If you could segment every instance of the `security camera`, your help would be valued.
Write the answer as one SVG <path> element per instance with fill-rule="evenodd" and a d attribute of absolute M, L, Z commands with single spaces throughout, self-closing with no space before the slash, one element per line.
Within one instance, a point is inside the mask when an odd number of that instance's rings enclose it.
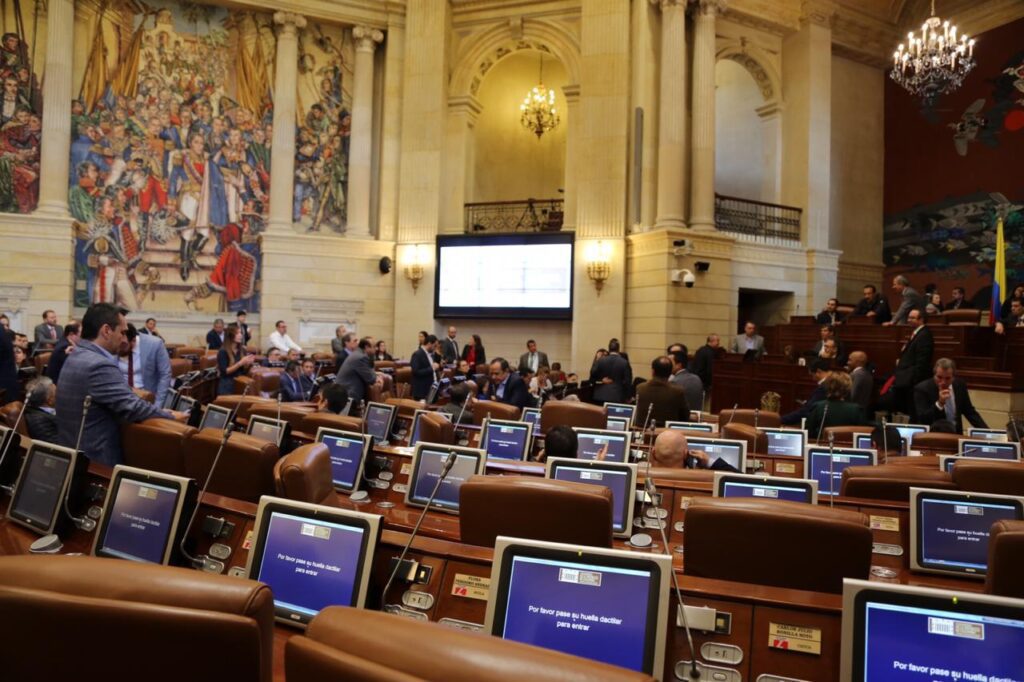
<path fill-rule="evenodd" d="M 671 271 L 671 281 L 677 284 L 682 283 L 687 288 L 691 288 L 695 285 L 696 279 L 693 273 L 687 269 L 680 269 Z"/>

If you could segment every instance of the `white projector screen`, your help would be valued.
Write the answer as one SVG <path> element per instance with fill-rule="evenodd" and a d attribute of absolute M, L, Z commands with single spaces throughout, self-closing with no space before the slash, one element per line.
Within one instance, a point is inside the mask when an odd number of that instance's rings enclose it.
<path fill-rule="evenodd" d="M 434 317 L 473 318 L 572 319 L 573 257 L 573 233 L 529 233 L 520 235 L 473 236 L 438 236 Z"/>

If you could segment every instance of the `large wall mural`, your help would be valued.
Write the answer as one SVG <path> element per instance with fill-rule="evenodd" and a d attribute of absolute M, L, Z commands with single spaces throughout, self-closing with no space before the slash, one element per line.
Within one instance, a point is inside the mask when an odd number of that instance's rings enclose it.
<path fill-rule="evenodd" d="M 296 144 L 294 195 L 292 216 L 294 229 L 302 233 L 343 234 L 347 221 L 348 160 L 351 125 L 351 92 L 354 58 L 354 48 L 350 29 L 314 24 L 300 37 L 299 72 L 297 109 L 299 113 Z"/>
<path fill-rule="evenodd" d="M 42 97 L 41 84 L 45 50 L 45 14 L 42 0 L 28 2 L 14 1 L 0 6 L 0 80 L 2 84 L 2 102 L 0 106 L 0 212 L 28 214 L 34 211 L 38 203 L 39 189 L 39 161 L 41 137 Z"/>
<path fill-rule="evenodd" d="M 88 38 L 76 41 L 74 82 L 79 96 L 72 102 L 72 134 L 69 200 L 76 237 L 75 307 L 103 301 L 148 311 L 258 311 L 261 267 L 260 238 L 268 212 L 273 108 L 271 90 L 275 44 L 271 15 L 201 5 L 185 0 L 148 0 L 148 4 L 125 0 L 76 5 L 76 34 Z"/>

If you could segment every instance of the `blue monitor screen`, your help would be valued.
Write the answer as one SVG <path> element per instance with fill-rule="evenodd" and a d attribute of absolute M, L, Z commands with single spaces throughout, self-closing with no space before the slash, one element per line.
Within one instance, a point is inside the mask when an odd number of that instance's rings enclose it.
<path fill-rule="evenodd" d="M 718 441 L 713 439 L 695 438 L 688 439 L 688 449 L 704 452 L 707 456 L 709 468 L 714 464 L 716 460 L 720 459 L 738 471 L 742 471 L 744 467 L 741 459 L 743 449 L 742 445 Z"/>
<path fill-rule="evenodd" d="M 1017 445 L 1014 443 L 1003 443 L 987 441 L 961 441 L 960 445 L 961 449 L 961 455 L 977 458 L 1012 460 L 1018 459 Z"/>
<path fill-rule="evenodd" d="M 168 543 L 180 492 L 179 488 L 121 477 L 110 508 L 106 512 L 108 517 L 105 527 L 105 533 L 98 545 L 98 550 L 107 556 L 152 563 L 162 563 Z"/>
<path fill-rule="evenodd" d="M 811 492 L 809 488 L 797 486 L 788 486 L 766 483 L 726 480 L 722 485 L 721 497 L 750 497 L 766 499 L 774 499 L 806 503 L 811 502 Z"/>
<path fill-rule="evenodd" d="M 873 447 L 872 439 L 870 434 L 858 434 L 855 438 L 855 447 L 861 449 L 872 449 Z"/>
<path fill-rule="evenodd" d="M 615 417 L 625 418 L 632 421 L 635 408 L 631 405 L 622 405 L 605 403 L 605 405 L 608 416 Z"/>
<path fill-rule="evenodd" d="M 335 486 L 347 490 L 352 490 L 359 484 L 358 478 L 362 462 L 364 447 L 364 439 L 357 437 L 351 437 L 329 434 L 323 434 L 321 441 L 328 447 L 331 464 L 333 482 Z"/>
<path fill-rule="evenodd" d="M 557 480 L 570 481 L 587 484 L 605 486 L 611 490 L 613 499 L 612 504 L 613 511 L 612 524 L 614 532 L 621 532 L 625 531 L 626 505 L 632 505 L 634 497 L 633 492 L 629 487 L 630 475 L 626 469 L 602 469 L 561 463 L 553 468 L 552 477 Z"/>
<path fill-rule="evenodd" d="M 521 416 L 521 421 L 533 424 L 535 433 L 540 428 L 541 418 L 541 411 L 534 409 L 524 409 Z"/>
<path fill-rule="evenodd" d="M 426 504 L 444 467 L 449 451 L 424 448 L 420 452 L 416 468 L 410 485 L 409 500 L 421 504 Z M 458 511 L 459 507 L 460 489 L 463 483 L 478 472 L 479 459 L 476 455 L 458 454 L 453 467 L 438 489 L 433 505 L 439 508 Z"/>
<path fill-rule="evenodd" d="M 1002 442 L 1006 442 L 1008 436 L 1007 431 L 1003 430 L 983 429 L 969 429 L 968 434 L 970 438 Z"/>
<path fill-rule="evenodd" d="M 391 408 L 374 405 L 370 405 L 367 409 L 366 420 L 366 433 L 373 437 L 374 441 L 378 442 L 387 441 L 390 435 L 389 431 L 392 419 L 393 410 Z"/>
<path fill-rule="evenodd" d="M 767 440 L 767 455 L 795 457 L 803 457 L 804 451 L 804 432 L 793 430 L 764 430 Z"/>
<path fill-rule="evenodd" d="M 644 670 L 652 604 L 641 597 L 648 594 L 655 576 L 649 571 L 527 556 L 514 556 L 509 574 L 505 615 L 501 636 L 506 639 L 539 646 L 637 671 Z"/>
<path fill-rule="evenodd" d="M 838 449 L 835 449 L 831 463 L 829 450 L 810 450 L 808 471 L 804 473 L 806 478 L 818 481 L 819 495 L 838 495 L 841 488 L 842 471 L 851 466 L 873 465 L 873 455 L 869 453 L 855 453 Z"/>
<path fill-rule="evenodd" d="M 485 451 L 488 458 L 521 460 L 525 458 L 528 445 L 528 429 L 527 425 L 503 424 L 489 423 L 484 438 L 486 443 Z"/>
<path fill-rule="evenodd" d="M 583 431 L 577 431 L 577 438 L 578 442 L 577 455 L 579 459 L 627 462 L 627 435 L 623 433 L 594 433 Z"/>
<path fill-rule="evenodd" d="M 359 596 L 355 593 L 363 556 L 365 529 L 357 525 L 346 525 L 334 522 L 275 511 L 271 513 L 256 579 L 271 586 L 276 606 L 287 611 L 312 616 L 328 605 L 353 606 Z"/>
<path fill-rule="evenodd" d="M 917 500 L 917 525 L 920 541 L 918 552 L 918 563 L 923 567 L 963 571 L 969 573 L 985 573 L 987 566 L 989 532 L 993 523 L 1000 520 L 1021 519 L 1021 503 L 1014 500 L 971 500 L 961 496 L 957 499 L 946 496 L 931 497 L 920 493 Z"/>
<path fill-rule="evenodd" d="M 714 427 L 711 423 L 697 422 L 667 422 L 665 426 L 672 429 L 694 431 L 701 431 L 709 433 L 714 433 Z"/>

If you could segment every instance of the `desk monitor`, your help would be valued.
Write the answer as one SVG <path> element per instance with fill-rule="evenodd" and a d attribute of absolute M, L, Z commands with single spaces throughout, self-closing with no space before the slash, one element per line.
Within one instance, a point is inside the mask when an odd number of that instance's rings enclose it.
<path fill-rule="evenodd" d="M 547 460 L 546 477 L 550 479 L 576 482 L 607 487 L 611 490 L 613 499 L 612 529 L 615 537 L 629 537 L 632 532 L 632 524 L 637 472 L 637 465 L 629 463 L 604 462 L 566 458 L 551 458 Z"/>
<path fill-rule="evenodd" d="M 161 406 L 161 409 L 168 410 L 174 410 L 177 408 L 177 404 L 179 400 L 179 395 L 177 390 L 173 389 L 168 389 Z"/>
<path fill-rule="evenodd" d="M 522 461 L 526 460 L 531 450 L 533 425 L 522 421 L 502 420 L 487 418 L 482 425 L 480 439 L 480 447 L 489 459 L 500 459 Z"/>
<path fill-rule="evenodd" d="M 1020 443 L 996 442 L 985 440 L 966 440 L 959 440 L 959 455 L 979 458 L 1005 460 L 1021 460 Z"/>
<path fill-rule="evenodd" d="M 938 458 L 940 471 L 951 474 L 954 466 L 957 461 L 961 459 L 961 456 L 951 455 L 939 455 Z"/>
<path fill-rule="evenodd" d="M 764 433 L 767 439 L 767 455 L 802 458 L 807 441 L 807 435 L 806 431 L 794 429 L 774 428 L 759 428 L 758 430 Z"/>
<path fill-rule="evenodd" d="M 346 492 L 352 492 L 358 489 L 363 473 L 364 465 L 368 454 L 372 446 L 372 439 L 369 435 L 328 428 L 320 427 L 316 435 L 316 442 L 325 444 L 328 448 L 332 471 L 332 479 L 335 490 Z"/>
<path fill-rule="evenodd" d="M 484 631 L 504 639 L 542 647 L 660 677 L 663 672 L 668 613 L 675 610 L 670 595 L 671 556 L 517 539 L 501 536 L 496 540 Z"/>
<path fill-rule="evenodd" d="M 440 485 L 431 508 L 458 514 L 459 509 L 460 487 L 470 476 L 483 474 L 485 469 L 485 454 L 483 450 L 461 447 L 424 443 L 420 443 L 415 448 L 409 482 L 405 497 L 406 505 L 422 507 L 426 505 L 442 471 L 450 453 L 456 452 L 456 460 L 450 472 Z"/>
<path fill-rule="evenodd" d="M 8 514 L 11 521 L 26 527 L 41 535 L 53 533 L 63 513 L 62 506 L 71 486 L 76 469 L 83 470 L 87 465 L 87 459 L 72 449 L 37 441 L 30 446 L 24 461 L 13 495 Z"/>
<path fill-rule="evenodd" d="M 907 444 L 908 450 L 911 446 L 914 435 L 928 432 L 931 428 L 927 425 L 905 424 L 888 423 L 888 425 L 896 429 Z"/>
<path fill-rule="evenodd" d="M 716 433 L 716 425 L 708 422 L 665 421 L 665 428 L 690 431 L 697 431 L 709 433 Z"/>
<path fill-rule="evenodd" d="M 632 426 L 634 421 L 635 409 L 635 405 L 625 404 L 620 403 L 606 402 L 604 405 L 608 416 L 627 418 Z"/>
<path fill-rule="evenodd" d="M 620 431 L 626 431 L 630 429 L 630 420 L 624 417 L 619 417 L 609 416 L 607 419 L 606 428 L 607 430 Z"/>
<path fill-rule="evenodd" d="M 978 440 L 985 440 L 1001 442 L 1007 442 L 1008 435 L 1006 430 L 979 428 L 970 427 L 966 435 L 970 438 Z"/>
<path fill-rule="evenodd" d="M 366 406 L 364 413 L 365 433 L 371 435 L 375 443 L 388 443 L 397 412 L 397 407 L 394 405 L 374 402 L 370 402 Z"/>
<path fill-rule="evenodd" d="M 757 475 L 736 474 L 727 472 L 715 472 L 713 495 L 717 497 L 750 497 L 762 499 L 774 499 L 813 504 L 817 504 L 817 481 L 813 480 Z"/>
<path fill-rule="evenodd" d="M 531 407 L 527 407 L 522 409 L 520 420 L 529 423 L 533 425 L 534 432 L 539 432 L 541 425 L 541 408 Z"/>
<path fill-rule="evenodd" d="M 854 444 L 856 449 L 874 449 L 871 434 L 863 434 L 859 433 L 854 435 Z"/>
<path fill-rule="evenodd" d="M 872 466 L 877 464 L 877 451 L 869 449 L 841 448 L 834 448 L 830 458 L 830 449 L 826 446 L 808 446 L 806 450 L 804 465 L 805 478 L 817 481 L 819 494 L 825 496 L 834 496 L 839 495 L 841 487 L 842 471 L 851 466 Z"/>
<path fill-rule="evenodd" d="M 251 415 L 249 420 L 246 434 L 268 442 L 276 444 L 280 447 L 286 432 L 288 426 L 286 421 L 260 415 Z"/>
<path fill-rule="evenodd" d="M 420 409 L 414 411 L 414 415 L 411 433 L 408 439 L 408 445 L 411 447 L 416 445 L 420 440 L 420 426 L 422 415 L 429 413 L 439 415 L 445 418 L 450 422 L 454 419 L 454 415 L 444 411 L 435 411 Z"/>
<path fill-rule="evenodd" d="M 249 578 L 268 584 L 273 592 L 277 621 L 303 627 L 323 608 L 334 605 L 362 608 L 365 603 L 374 554 L 381 533 L 381 516 L 267 496 L 262 496 L 259 503 L 246 573 Z"/>
<path fill-rule="evenodd" d="M 910 537 L 913 548 L 911 552 L 911 569 L 931 573 L 944 573 L 972 577 L 985 577 L 987 566 L 989 532 L 993 523 L 1002 520 L 1024 520 L 1024 498 L 990 494 L 910 488 Z"/>
<path fill-rule="evenodd" d="M 233 410 L 227 407 L 212 404 L 208 404 L 206 408 L 199 426 L 200 430 L 208 428 L 220 431 L 224 431 L 228 423 L 232 420 Z"/>
<path fill-rule="evenodd" d="M 20 457 L 19 449 L 21 445 L 21 435 L 9 427 L 0 425 L 0 486 L 10 485 L 15 481 L 19 473 Z"/>
<path fill-rule="evenodd" d="M 92 552 L 94 556 L 128 559 L 132 561 L 168 565 L 180 555 L 179 545 L 198 497 L 198 489 L 192 479 L 120 465 L 114 467 L 103 508 L 102 519 L 93 544 Z"/>
<path fill-rule="evenodd" d="M 622 432 L 603 429 L 597 429 L 574 427 L 578 439 L 577 455 L 578 459 L 594 460 L 603 454 L 603 461 L 628 462 L 631 431 Z"/>
<path fill-rule="evenodd" d="M 911 682 L 954 679 L 936 671 L 956 671 L 962 680 L 1019 680 L 1024 669 L 1024 600 L 970 593 L 845 579 L 843 594 L 840 680 L 847 682 Z"/>
<path fill-rule="evenodd" d="M 747 441 L 699 437 L 686 437 L 688 450 L 703 451 L 708 457 L 708 468 L 712 468 L 716 460 L 720 459 L 740 473 L 746 472 L 746 461 Z"/>

